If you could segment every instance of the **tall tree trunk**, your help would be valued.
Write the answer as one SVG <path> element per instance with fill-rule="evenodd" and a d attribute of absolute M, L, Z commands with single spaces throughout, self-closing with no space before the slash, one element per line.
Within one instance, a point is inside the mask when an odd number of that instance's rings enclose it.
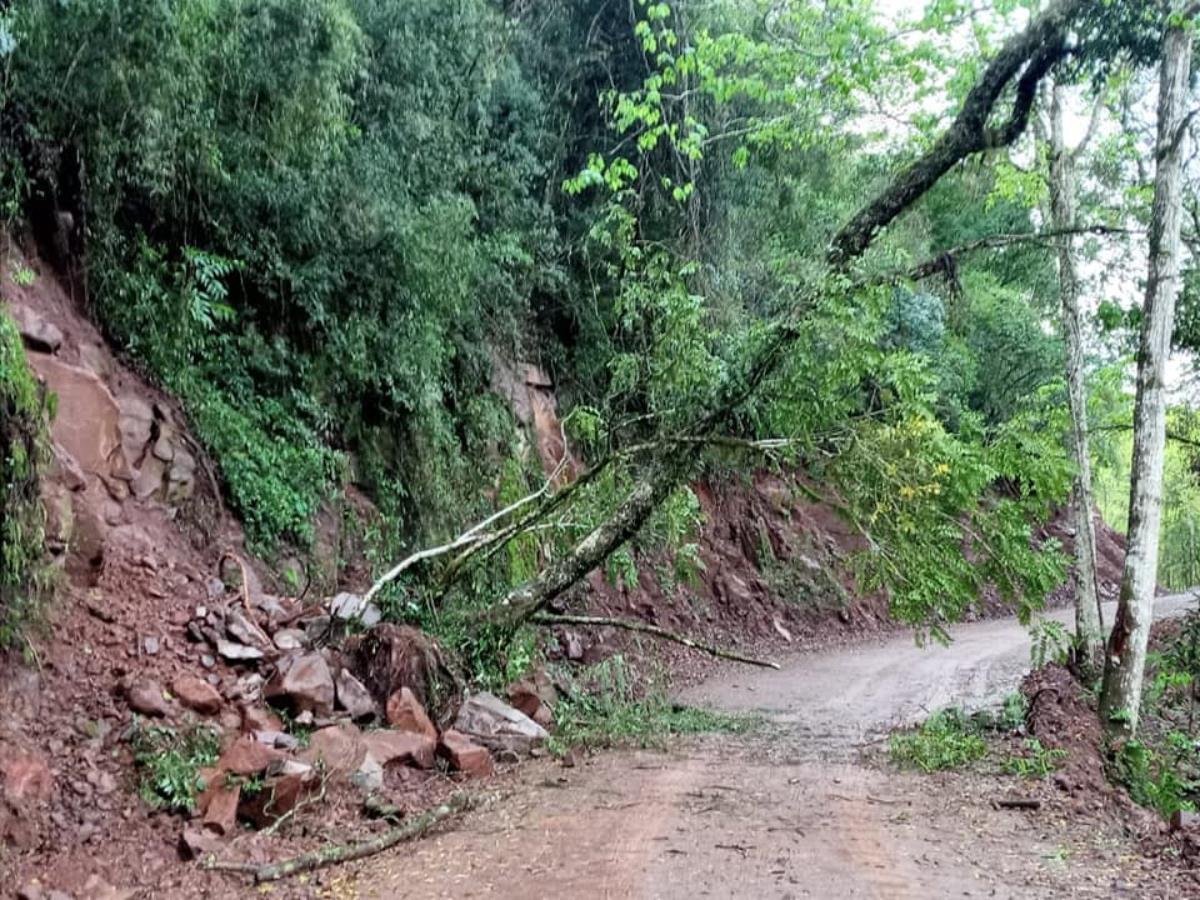
<path fill-rule="evenodd" d="M 1100 673 L 1103 641 L 1103 627 L 1097 588 L 1095 532 L 1092 514 L 1093 502 L 1087 427 L 1087 395 L 1084 375 L 1082 329 L 1079 299 L 1080 292 L 1073 238 L 1067 231 L 1076 225 L 1076 161 L 1085 144 L 1070 150 L 1064 140 L 1064 89 L 1056 84 L 1053 88 L 1050 112 L 1050 199 L 1052 228 L 1061 234 L 1058 245 L 1058 268 L 1069 405 L 1071 420 L 1071 448 L 1076 468 L 1071 501 L 1075 530 L 1075 613 L 1078 662 L 1081 672 L 1090 681 Z"/>
<path fill-rule="evenodd" d="M 1187 139 L 1190 65 L 1193 39 L 1189 25 L 1171 24 L 1165 34 L 1159 91 L 1155 191 L 1149 241 L 1149 270 L 1139 351 L 1127 551 L 1116 620 L 1108 645 L 1101 701 L 1101 721 L 1111 737 L 1128 737 L 1136 732 L 1142 692 L 1147 644 L 1152 617 L 1159 546 L 1165 442 L 1166 399 L 1164 377 L 1170 349 L 1175 307 L 1181 284 L 1181 236 L 1183 169 Z"/>

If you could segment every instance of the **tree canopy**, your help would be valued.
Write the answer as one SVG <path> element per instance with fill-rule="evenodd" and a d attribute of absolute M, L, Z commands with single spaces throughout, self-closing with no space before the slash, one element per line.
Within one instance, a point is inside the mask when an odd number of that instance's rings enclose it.
<path fill-rule="evenodd" d="M 480 611 L 536 609 L 606 557 L 631 566 L 637 541 L 665 546 L 687 563 L 698 515 L 687 482 L 698 475 L 772 464 L 802 469 L 873 548 L 858 561 L 863 586 L 888 589 L 896 617 L 938 636 L 992 583 L 1029 611 L 1063 576 L 1065 559 L 1031 535 L 1072 486 L 1054 247 L 1046 238 L 1045 188 L 1033 129 L 1050 76 L 1113 118 L 1155 54 L 1168 9 L 1155 3 L 999 0 L 981 13 L 959 0 L 935 0 L 911 20 L 885 16 L 869 0 L 490 3 L 485 0 L 178 0 L 28 2 L 8 4 L 0 19 L 4 106 L 0 167 L 10 222 L 28 221 L 43 238 L 65 230 L 77 281 L 109 336 L 182 401 L 256 547 L 267 554 L 309 541 L 321 500 L 352 481 L 366 489 L 385 513 L 380 558 L 444 541 L 544 483 L 492 384 L 496 358 L 536 360 L 552 374 L 585 475 L 568 488 L 543 491 L 458 555 L 416 566 L 383 591 L 397 617 L 460 616 L 478 637 Z M 1083 181 L 1094 196 L 1078 222 L 1099 242 L 1139 226 L 1147 184 L 1138 144 L 1104 133 Z M 1092 356 L 1128 352 L 1099 337 Z M 1120 308 L 1107 335 L 1131 325 Z"/>

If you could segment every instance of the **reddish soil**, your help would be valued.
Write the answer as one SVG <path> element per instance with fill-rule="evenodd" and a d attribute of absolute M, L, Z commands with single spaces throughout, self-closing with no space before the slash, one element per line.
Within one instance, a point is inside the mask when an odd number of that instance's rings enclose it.
<path fill-rule="evenodd" d="M 133 718 L 124 695 L 132 679 L 150 679 L 164 686 L 185 671 L 210 680 L 229 698 L 245 668 L 201 661 L 208 647 L 188 641 L 187 626 L 197 606 L 208 602 L 224 556 L 231 553 L 250 563 L 250 577 L 277 589 L 270 572 L 245 555 L 240 527 L 223 508 L 213 467 L 189 433 L 178 405 L 118 359 L 38 260 L 9 246 L 2 270 L 21 264 L 36 273 L 32 286 L 4 285 L 4 299 L 30 312 L 53 345 L 30 351 L 31 363 L 53 383 L 61 404 L 54 429 L 59 458 L 47 483 L 53 547 L 63 574 L 46 627 L 28 636 L 28 663 L 9 657 L 0 672 L 0 824 L 8 841 L 0 850 L 0 883 L 61 890 L 88 900 L 126 896 L 231 896 L 241 882 L 228 876 L 205 875 L 179 861 L 180 817 L 151 811 L 138 796 L 125 737 Z M 706 570 L 697 584 L 675 592 L 646 560 L 635 590 L 618 590 L 596 575 L 586 605 L 592 611 L 635 617 L 755 653 L 783 654 L 804 647 L 826 646 L 891 632 L 884 596 L 857 597 L 847 563 L 858 539 L 831 508 L 812 502 L 794 481 L 759 472 L 751 484 L 723 487 L 695 486 L 706 516 L 700 551 Z M 347 791 L 304 813 L 279 837 L 242 833 L 227 845 L 229 856 L 260 861 L 383 827 L 360 820 L 357 797 Z M 457 783 L 436 773 L 391 780 L 390 797 L 409 809 L 419 809 L 457 789 Z M 698 681 L 712 663 L 673 646 L 657 645 L 642 657 L 673 672 L 678 683 Z M 575 638 L 588 661 L 634 645 L 628 635 L 581 631 Z M 336 514 L 327 511 L 318 530 L 318 554 L 336 559 L 342 549 Z M 344 572 L 334 565 L 310 599 L 362 583 L 363 567 Z M 540 431 L 557 434 L 552 405 L 542 383 L 530 416 Z M 212 717 L 231 736 L 240 726 L 233 700 Z M 275 896 L 310 895 L 302 881 L 277 889 Z M 526 775 L 503 771 L 495 784 L 526 783 Z M 572 646 L 572 633 L 558 631 L 564 653 Z M 369 502 L 351 493 L 352 502 L 369 516 Z M 327 874 L 314 881 L 333 887 L 340 875 Z M 685 768 L 677 784 L 687 785 L 696 773 Z"/>
<path fill-rule="evenodd" d="M 189 641 L 186 628 L 196 609 L 226 590 L 217 577 L 226 553 L 246 561 L 252 587 L 271 573 L 245 555 L 241 529 L 221 504 L 212 467 L 186 430 L 179 406 L 112 355 L 99 332 L 77 311 L 42 263 L 9 245 L 2 270 L 25 265 L 36 274 L 31 286 L 4 285 L 4 299 L 56 343 L 28 354 L 36 371 L 70 376 L 51 385 L 59 397 L 53 431 L 57 459 L 45 486 L 50 516 L 50 545 L 61 573 L 45 626 L 27 635 L 26 661 L 16 654 L 0 661 L 0 801 L 0 882 L 12 887 L 38 878 L 43 888 L 62 890 L 80 898 L 112 898 L 135 886 L 156 896 L 184 896 L 194 871 L 179 862 L 180 817 L 152 811 L 138 796 L 126 737 L 133 718 L 124 694 L 134 679 L 169 687 L 178 673 L 195 674 L 231 697 L 244 667 L 227 665 L 205 644 Z M 392 787 L 403 802 L 419 809 L 453 789 L 433 776 Z M 326 827 L 360 818 L 347 797 L 335 796 L 320 815 Z M 231 738 L 240 731 L 237 704 L 228 699 L 211 719 Z M 264 857 L 303 843 L 306 825 L 254 852 Z M 187 718 L 176 705 L 168 719 L 175 723 Z M 336 533 L 324 535 L 336 555 Z"/>
<path fill-rule="evenodd" d="M 704 572 L 695 582 L 674 583 L 667 560 L 655 555 L 638 559 L 638 583 L 632 587 L 614 585 L 603 572 L 594 572 L 569 604 L 584 614 L 640 620 L 747 655 L 770 660 L 796 650 L 841 646 L 909 630 L 891 618 L 886 593 L 861 593 L 853 575 L 853 556 L 866 548 L 864 539 L 830 504 L 813 501 L 813 486 L 801 475 L 758 470 L 749 481 L 714 485 L 697 482 L 691 486 L 700 502 L 703 524 L 697 541 Z M 681 647 L 611 629 L 561 627 L 551 655 L 567 656 L 572 643 L 581 649 L 583 662 L 598 661 L 618 651 L 645 670 L 666 669 L 674 686 L 693 683 L 714 671 L 721 663 Z M 1094 516 L 1098 555 L 1098 589 L 1102 600 L 1114 600 L 1119 586 L 1125 551 L 1124 537 L 1105 524 L 1097 510 Z M 1056 541 L 1068 556 L 1074 552 L 1074 533 L 1066 510 L 1060 510 L 1035 534 L 1036 542 Z M 970 621 L 1012 616 L 1014 607 L 989 586 L 965 618 Z M 1061 609 L 1072 604 L 1075 573 L 1046 599 L 1045 609 Z"/>
<path fill-rule="evenodd" d="M 603 754 L 566 769 L 547 763 L 522 771 L 519 786 L 442 833 L 401 852 L 383 855 L 328 876 L 323 897 L 522 898 L 533 896 L 625 897 L 689 900 L 694 897 L 1026 898 L 1200 898 L 1195 871 L 1167 858 L 1146 857 L 1140 838 L 1162 828 L 1142 811 L 1127 806 L 1119 810 L 1074 786 L 1094 771 L 1094 728 L 1073 687 L 1052 671 L 1028 685 L 1056 686 L 1064 702 L 1061 710 L 1051 705 L 1056 693 L 1043 690 L 1036 704 L 1034 726 L 1048 743 L 1059 732 L 1081 765 L 1063 769 L 1063 784 L 1003 774 L 1001 747 L 975 769 L 934 775 L 897 771 L 881 751 L 891 727 L 911 724 L 947 702 L 988 706 L 1019 686 L 1029 660 L 1029 634 L 1013 619 L 955 626 L 952 646 L 919 648 L 901 636 L 867 646 L 796 655 L 778 672 L 729 667 L 684 693 L 680 699 L 733 712 L 756 712 L 769 722 L 762 732 L 739 738 L 718 735 L 687 741 L 665 752 Z M 1040 807 L 1028 811 L 997 808 L 996 799 L 1038 799 Z M 1160 611 L 1168 615 L 1186 606 L 1187 598 L 1163 598 Z"/>

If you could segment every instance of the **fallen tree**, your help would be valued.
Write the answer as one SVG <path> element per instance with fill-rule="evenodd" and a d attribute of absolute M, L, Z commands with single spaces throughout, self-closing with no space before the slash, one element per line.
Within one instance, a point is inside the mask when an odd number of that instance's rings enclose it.
<path fill-rule="evenodd" d="M 1081 0 L 1058 0 L 1031 21 L 1026 29 L 1009 40 L 985 68 L 950 128 L 932 147 L 901 171 L 837 233 L 831 243 L 828 275 L 815 292 L 846 290 L 845 269 L 868 249 L 881 231 L 929 191 L 953 166 L 975 153 L 1012 144 L 1024 131 L 1039 83 L 1067 53 L 1067 39 L 1073 22 L 1088 5 Z M 528 581 L 512 589 L 485 614 L 486 621 L 513 629 L 537 614 L 604 561 L 636 533 L 668 496 L 692 477 L 707 442 L 714 442 L 736 419 L 739 411 L 794 348 L 802 333 L 803 315 L 816 298 L 797 297 L 792 317 L 775 322 L 741 373 L 728 378 L 713 405 L 695 416 L 692 425 L 655 443 L 655 458 L 638 471 L 634 483 L 608 518 Z M 989 120 L 1009 88 L 1015 92 L 1010 112 L 1002 127 L 990 127 Z"/>
<path fill-rule="evenodd" d="M 530 621 L 637 534 L 667 499 L 694 476 L 708 446 L 729 445 L 747 405 L 798 348 L 805 331 L 806 316 L 827 297 L 848 296 L 877 279 L 856 277 L 850 270 L 889 225 L 915 205 L 948 172 L 972 155 L 1009 146 L 1025 132 L 1040 84 L 1072 52 L 1071 35 L 1091 6 L 1083 0 L 1057 0 L 1032 19 L 1024 30 L 1008 39 L 982 71 L 950 126 L 931 146 L 891 178 L 831 239 L 823 275 L 793 298 L 790 314 L 769 323 L 744 363 L 731 369 L 710 401 L 699 407 L 683 426 L 649 440 L 636 441 L 601 458 L 574 483 L 557 489 L 553 473 L 540 489 L 441 546 L 415 553 L 396 566 L 370 591 L 372 596 L 388 581 L 422 561 L 452 553 L 459 554 L 441 577 L 443 595 L 470 560 L 488 560 L 519 537 L 543 526 L 582 493 L 582 488 L 619 462 L 628 476 L 619 499 L 602 519 L 527 580 L 510 589 L 478 616 L 477 625 L 510 632 Z M 996 235 L 959 249 L 964 253 L 1038 238 L 1029 236 Z M 888 278 L 925 277 L 945 268 L 948 256 L 944 255 Z M 1004 116 L 997 125 L 992 118 L 1003 108 Z"/>
<path fill-rule="evenodd" d="M 681 635 L 651 624 L 617 618 L 559 614 L 537 613 L 530 620 L 535 624 L 552 626 L 557 625 L 573 625 L 589 627 L 610 627 L 648 634 L 661 639 L 671 641 L 718 658 L 764 668 L 779 669 L 780 664 L 739 654 Z"/>

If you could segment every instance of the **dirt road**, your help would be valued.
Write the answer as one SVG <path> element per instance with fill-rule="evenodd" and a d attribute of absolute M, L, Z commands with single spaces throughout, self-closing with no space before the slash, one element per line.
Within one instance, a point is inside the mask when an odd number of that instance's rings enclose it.
<path fill-rule="evenodd" d="M 767 734 L 748 739 L 712 736 L 671 751 L 601 754 L 580 767 L 565 769 L 547 760 L 526 768 L 519 788 L 468 818 L 460 827 L 351 870 L 327 876 L 321 890 L 331 897 L 462 897 L 695 898 L 1175 897 L 1180 894 L 1133 852 L 1126 836 L 1093 823 L 1080 827 L 1066 811 L 1044 808 L 1036 813 L 995 811 L 988 801 L 995 793 L 1014 790 L 1014 779 L 978 774 L 919 775 L 896 772 L 870 759 L 870 750 L 893 725 L 908 723 L 949 702 L 972 707 L 997 701 L 1015 688 L 1030 662 L 1028 633 L 1011 619 L 960 626 L 950 647 L 916 648 L 910 638 L 797 657 L 777 672 L 728 668 L 681 697 L 687 702 L 734 711 L 759 711 L 773 723 Z M 1178 614 L 1192 599 L 1182 596 L 1160 599 L 1159 615 Z"/>

